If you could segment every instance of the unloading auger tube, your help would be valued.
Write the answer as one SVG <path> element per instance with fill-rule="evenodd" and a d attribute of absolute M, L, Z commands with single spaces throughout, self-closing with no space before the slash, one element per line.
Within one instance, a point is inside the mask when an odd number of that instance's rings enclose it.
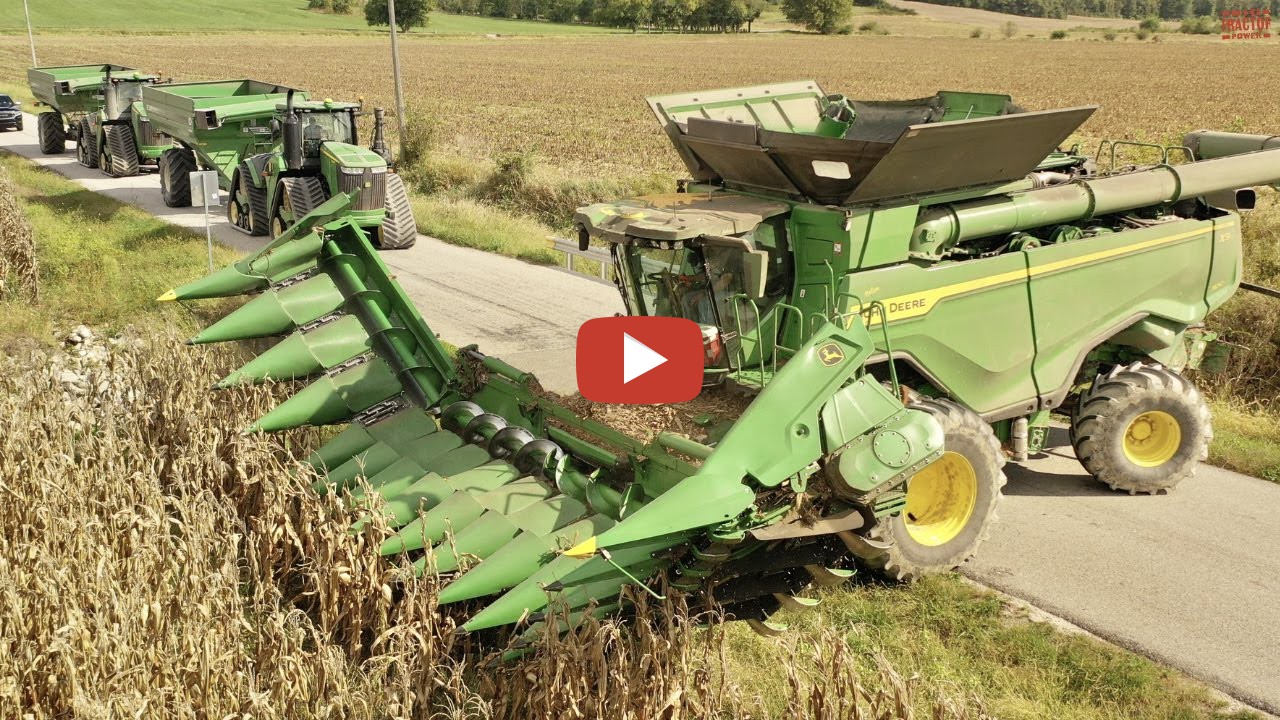
<path fill-rule="evenodd" d="M 1139 171 L 1093 179 L 1084 179 L 1036 190 L 932 207 L 922 213 L 912 235 L 911 246 L 913 252 L 934 255 L 963 241 L 1063 223 L 1070 223 L 1118 212 L 1228 192 L 1243 188 L 1280 183 L 1280 148 L 1176 165 L 1163 165 Z"/>
<path fill-rule="evenodd" d="M 435 572 L 443 579 L 438 602 L 446 606 L 470 601 L 463 631 L 478 631 L 526 622 L 528 634 L 542 632 L 545 614 L 553 601 L 570 612 L 569 619 L 621 611 L 619 591 L 629 585 L 680 590 L 768 633 L 781 629 L 766 620 L 779 606 L 808 607 L 817 601 L 799 595 L 809 583 L 841 583 L 853 574 L 856 560 L 874 561 L 885 549 L 859 534 L 905 505 L 904 483 L 943 455 L 944 431 L 932 414 L 904 407 L 895 394 L 861 370 L 875 345 L 863 324 L 822 326 L 713 447 L 666 431 L 645 443 L 583 416 L 538 392 L 532 376 L 470 348 L 455 362 L 392 278 L 357 223 L 347 215 L 351 199 L 338 195 L 258 253 L 162 296 L 165 301 L 251 295 L 246 303 L 193 338 L 195 344 L 276 336 L 281 340 L 218 385 L 268 380 L 307 380 L 308 384 L 250 427 L 253 432 L 346 422 L 346 428 L 307 460 L 320 477 L 317 491 L 349 491 L 369 513 L 381 512 L 394 532 L 380 547 L 385 556 L 409 556 L 416 573 Z M 801 491 L 809 501 L 803 517 L 795 508 Z"/>

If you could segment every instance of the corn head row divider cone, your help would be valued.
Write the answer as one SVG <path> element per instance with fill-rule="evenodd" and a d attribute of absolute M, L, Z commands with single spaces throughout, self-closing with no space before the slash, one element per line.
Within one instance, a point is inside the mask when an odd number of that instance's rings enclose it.
<path fill-rule="evenodd" d="M 458 366 L 385 268 L 363 230 L 348 217 L 350 198 L 337 195 L 261 251 L 160 297 L 180 301 L 248 295 L 248 301 L 192 339 L 197 344 L 279 336 L 278 342 L 218 385 L 291 379 L 307 384 L 248 428 L 248 432 L 275 431 L 306 425 L 347 425 L 306 460 L 322 478 L 316 491 L 349 493 L 366 514 L 381 513 L 397 531 L 378 550 L 387 557 L 409 556 L 419 574 L 426 571 L 428 547 L 443 584 L 438 600 L 446 607 L 469 601 L 464 632 L 488 630 L 524 622 L 524 640 L 549 629 L 541 615 L 554 601 L 578 618 L 626 610 L 618 591 L 638 583 L 658 587 L 659 576 L 713 601 L 720 587 L 737 617 L 762 624 L 773 610 L 796 596 L 812 576 L 799 561 L 849 575 L 856 559 L 830 533 L 864 528 L 847 488 L 826 493 L 822 507 L 841 523 L 824 534 L 796 520 L 794 497 L 826 462 L 886 428 L 915 440 L 908 461 L 883 471 L 884 481 L 896 485 L 942 452 L 941 430 L 929 415 L 908 409 L 860 368 L 875 347 L 861 323 L 827 324 L 792 357 L 714 448 L 666 432 L 643 443 L 536 393 L 532 376 L 475 350 L 464 350 L 460 361 L 484 367 L 486 379 L 474 388 L 461 381 Z M 833 366 L 819 346 L 839 346 L 845 360 Z"/>

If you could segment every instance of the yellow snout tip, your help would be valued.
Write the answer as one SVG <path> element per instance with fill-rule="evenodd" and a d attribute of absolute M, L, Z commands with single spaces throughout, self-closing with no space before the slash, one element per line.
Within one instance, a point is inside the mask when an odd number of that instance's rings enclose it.
<path fill-rule="evenodd" d="M 175 290 L 171 289 L 160 296 L 155 300 L 158 302 L 164 302 L 173 301 L 177 299 L 177 295 Z"/>
<path fill-rule="evenodd" d="M 588 559 L 595 555 L 597 551 L 597 538 L 594 535 L 585 541 L 563 552 L 564 555 L 577 559 Z"/>

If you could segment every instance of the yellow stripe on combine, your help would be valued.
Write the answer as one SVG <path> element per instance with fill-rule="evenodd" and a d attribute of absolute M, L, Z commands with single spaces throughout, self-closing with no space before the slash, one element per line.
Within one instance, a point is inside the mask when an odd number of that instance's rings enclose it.
<path fill-rule="evenodd" d="M 1028 280 L 1033 277 L 1170 244 L 1199 235 L 1228 229 L 1235 226 L 1234 221 L 1219 225 L 1153 239 L 1065 259 L 1030 268 L 1007 272 L 957 283 L 927 290 L 892 297 L 882 301 L 888 321 L 893 322 L 925 316 L 940 302 L 945 299 L 1009 283 Z M 868 325 L 876 325 L 881 321 L 878 313 L 869 318 Z"/>

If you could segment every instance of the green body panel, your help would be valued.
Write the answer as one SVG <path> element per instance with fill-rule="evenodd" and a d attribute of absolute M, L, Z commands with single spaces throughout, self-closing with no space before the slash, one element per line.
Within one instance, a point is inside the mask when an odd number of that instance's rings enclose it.
<path fill-rule="evenodd" d="M 55 66 L 30 68 L 27 73 L 29 88 L 37 101 L 65 115 L 78 115 L 97 111 L 102 105 L 103 84 L 108 76 L 145 80 L 156 78 L 130 67 L 111 64 L 91 64 L 93 65 Z"/>

